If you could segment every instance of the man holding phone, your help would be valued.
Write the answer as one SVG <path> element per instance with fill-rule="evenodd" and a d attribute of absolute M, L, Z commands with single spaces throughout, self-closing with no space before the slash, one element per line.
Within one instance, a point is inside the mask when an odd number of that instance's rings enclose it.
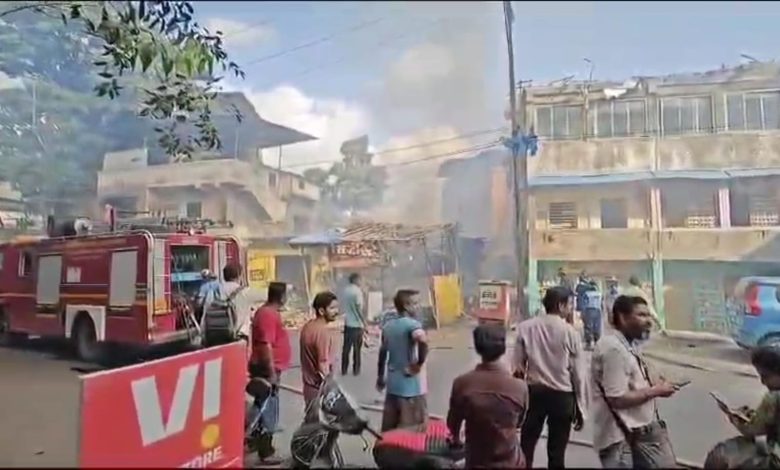
<path fill-rule="evenodd" d="M 684 383 L 673 384 L 663 379 L 653 380 L 641 351 L 637 347 L 637 342 L 648 338 L 653 322 L 647 303 L 642 297 L 621 295 L 615 301 L 613 308 L 614 333 L 604 337 L 598 342 L 592 356 L 591 373 L 595 395 L 592 404 L 594 431 L 594 444 L 604 468 L 671 468 L 676 466 L 676 461 L 665 424 L 659 417 L 656 399 L 670 397 L 682 387 Z"/>

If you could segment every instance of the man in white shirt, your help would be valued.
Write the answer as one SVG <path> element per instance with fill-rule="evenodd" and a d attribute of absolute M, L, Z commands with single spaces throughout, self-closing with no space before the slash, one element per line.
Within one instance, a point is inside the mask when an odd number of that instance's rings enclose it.
<path fill-rule="evenodd" d="M 594 447 L 597 451 L 604 468 L 671 468 L 676 466 L 675 458 L 668 436 L 665 423 L 658 416 L 656 398 L 673 396 L 678 387 L 660 379 L 654 385 L 645 361 L 636 343 L 647 338 L 652 327 L 653 320 L 646 301 L 642 297 L 621 295 L 615 301 L 613 307 L 613 323 L 615 331 L 599 340 L 592 355 L 591 366 L 592 387 L 594 391 L 591 407 L 593 419 Z"/>
<path fill-rule="evenodd" d="M 548 464 L 550 468 L 564 468 L 565 453 L 572 427 L 576 430 L 581 429 L 587 404 L 587 384 L 583 350 L 580 335 L 566 320 L 573 313 L 572 292 L 568 287 L 556 286 L 547 290 L 543 302 L 546 314 L 518 323 L 514 362 L 516 375 L 527 381 L 529 392 L 528 411 L 521 431 L 521 445 L 528 468 L 532 468 L 535 450 L 545 423 L 548 427 Z"/>

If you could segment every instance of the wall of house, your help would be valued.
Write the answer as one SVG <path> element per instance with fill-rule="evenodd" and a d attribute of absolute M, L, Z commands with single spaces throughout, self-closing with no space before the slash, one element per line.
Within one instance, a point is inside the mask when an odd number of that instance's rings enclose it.
<path fill-rule="evenodd" d="M 611 199 L 621 199 L 625 201 L 626 218 L 627 228 L 638 229 L 650 227 L 649 204 L 649 191 L 646 185 L 639 183 L 628 185 L 612 185 L 569 187 L 537 188 L 533 190 L 535 213 L 530 215 L 533 219 L 533 226 L 538 230 L 545 230 L 549 228 L 548 210 L 551 203 L 572 202 L 576 204 L 578 229 L 602 229 L 602 210 L 601 201 Z"/>

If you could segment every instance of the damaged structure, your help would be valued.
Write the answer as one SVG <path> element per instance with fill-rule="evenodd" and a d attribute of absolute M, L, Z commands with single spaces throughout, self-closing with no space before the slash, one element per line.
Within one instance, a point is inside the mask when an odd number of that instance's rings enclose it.
<path fill-rule="evenodd" d="M 233 232 L 243 240 L 258 238 L 304 233 L 312 229 L 313 209 L 320 197 L 320 188 L 298 175 L 263 163 L 263 151 L 277 151 L 281 160 L 282 147 L 315 139 L 315 137 L 262 119 L 242 93 L 220 93 L 215 102 L 214 121 L 223 139 L 223 148 L 217 152 L 199 154 L 190 162 L 171 162 L 167 156 L 155 154 L 144 148 L 106 154 L 102 170 L 98 173 L 97 194 L 100 205 L 109 204 L 120 210 L 157 213 L 163 215 L 213 219 L 217 221 L 232 221 L 235 225 Z M 238 109 L 242 116 L 240 123 L 232 115 L 232 108 Z"/>
<path fill-rule="evenodd" d="M 703 73 L 634 78 L 621 82 L 570 82 L 526 88 L 525 119 L 542 141 L 538 156 L 529 159 L 530 297 L 533 304 L 542 284 L 553 281 L 561 267 L 573 278 L 583 269 L 599 281 L 615 275 L 623 285 L 632 273 L 643 279 L 669 329 L 697 330 L 727 333 L 734 327 L 733 286 L 742 275 L 780 275 L 780 64 L 754 63 Z M 443 220 L 464 223 L 461 209 L 467 204 L 493 208 L 481 214 L 490 220 L 476 225 L 479 236 L 489 239 L 489 260 L 512 257 L 510 191 L 506 150 L 487 151 L 466 161 L 453 161 L 441 172 L 454 195 L 459 185 L 485 180 L 477 201 L 448 200 Z"/>

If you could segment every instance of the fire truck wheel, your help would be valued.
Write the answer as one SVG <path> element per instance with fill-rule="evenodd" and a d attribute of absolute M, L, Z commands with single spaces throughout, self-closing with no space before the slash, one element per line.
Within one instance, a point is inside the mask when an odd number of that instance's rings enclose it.
<path fill-rule="evenodd" d="M 10 330 L 10 321 L 6 313 L 0 307 L 0 346 L 15 346 L 20 344 L 27 338 L 27 334 L 12 332 Z"/>
<path fill-rule="evenodd" d="M 96 362 L 100 359 L 101 353 L 95 330 L 94 325 L 91 319 L 85 316 L 79 316 L 74 324 L 72 337 L 78 358 L 87 362 Z"/>

